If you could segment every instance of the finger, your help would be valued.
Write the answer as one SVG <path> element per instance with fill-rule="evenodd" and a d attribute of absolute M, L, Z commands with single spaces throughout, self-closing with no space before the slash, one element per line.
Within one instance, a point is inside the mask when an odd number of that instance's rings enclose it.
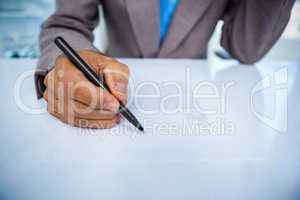
<path fill-rule="evenodd" d="M 51 109 L 47 111 L 49 112 L 49 113 L 63 122 L 67 124 L 69 124 L 73 126 L 83 128 L 87 128 L 102 129 L 111 128 L 121 121 L 119 116 L 120 115 L 118 115 L 111 119 L 105 120 L 86 119 L 82 118 L 75 118 L 74 120 L 66 119 L 60 114 Z"/>
<path fill-rule="evenodd" d="M 56 98 L 62 99 L 63 97 L 67 101 L 71 99 L 79 102 L 94 109 L 104 109 L 113 112 L 117 113 L 119 106 L 119 102 L 109 93 L 100 88 L 95 86 L 89 81 L 81 74 L 75 73 L 66 73 L 62 74 L 54 74 L 53 79 L 55 83 L 54 87 L 49 87 L 48 90 L 52 92 Z M 53 78 L 50 75 L 49 78 Z"/>
<path fill-rule="evenodd" d="M 92 119 L 111 119 L 115 117 L 116 113 L 109 111 L 98 109 L 96 110 L 92 108 L 74 100 L 68 100 L 68 102 L 66 102 L 55 97 L 52 101 L 48 101 L 49 107 L 53 107 L 54 112 L 62 114 L 68 113 L 75 117 L 79 118 Z M 48 99 L 48 96 L 53 96 L 50 92 L 46 91 L 44 96 Z"/>
<path fill-rule="evenodd" d="M 63 119 L 61 115 L 53 111 L 48 110 L 49 113 L 56 118 L 62 121 L 64 121 L 61 119 Z"/>
<path fill-rule="evenodd" d="M 73 85 L 71 91 L 73 92 L 70 96 L 70 98 L 94 109 L 101 109 L 117 113 L 117 112 L 119 108 L 119 103 L 115 97 L 111 95 L 108 91 L 106 91 L 99 87 L 97 87 L 88 81 L 80 81 L 82 82 L 77 82 Z"/>
<path fill-rule="evenodd" d="M 59 119 L 63 122 L 69 124 L 74 124 L 75 115 L 74 114 L 73 110 L 69 109 L 68 106 L 67 102 L 61 101 L 55 98 L 50 99 L 49 96 L 53 96 L 54 95 L 47 91 L 44 96 L 48 96 L 47 111 L 54 116 Z"/>
<path fill-rule="evenodd" d="M 56 95 L 55 97 L 54 93 L 50 91 L 52 90 L 46 89 L 43 95 L 44 99 L 47 101 L 47 106 L 48 112 L 54 113 L 52 112 L 54 112 L 59 114 L 63 116 L 62 117 L 66 115 L 70 111 L 67 108 L 68 102 L 69 101 L 63 98 L 61 101 Z"/>
<path fill-rule="evenodd" d="M 106 120 L 97 120 L 87 119 L 75 118 L 74 124 L 73 125 L 77 127 L 84 128 L 101 129 L 105 129 L 114 127 L 118 122 L 119 118 L 117 117 L 112 118 L 114 119 Z"/>
<path fill-rule="evenodd" d="M 98 120 L 102 119 L 106 120 L 109 119 L 113 119 L 116 115 L 117 114 L 110 111 L 98 109 L 97 110 L 93 109 L 92 108 L 81 103 L 76 101 L 72 101 L 72 108 L 74 112 L 74 114 L 76 118 L 93 119 Z"/>
<path fill-rule="evenodd" d="M 49 72 L 48 73 L 44 79 L 44 80 L 43 82 L 46 87 L 51 86 L 55 85 L 54 84 L 55 69 L 54 68 Z"/>
<path fill-rule="evenodd" d="M 48 108 L 48 113 L 49 113 L 64 123 L 72 125 L 74 125 L 75 117 L 73 116 L 66 117 L 64 114 L 61 114 L 55 111 L 54 109 L 50 108 L 49 110 Z M 48 105 L 51 107 L 54 107 L 50 105 Z"/>
<path fill-rule="evenodd" d="M 48 90 L 46 89 L 43 94 L 43 98 L 48 102 Z"/>
<path fill-rule="evenodd" d="M 128 95 L 128 86 L 129 70 L 127 66 L 118 62 L 114 61 L 115 62 L 107 62 L 104 67 L 102 72 L 103 72 L 106 84 L 107 84 L 111 92 L 116 98 L 124 103 L 126 103 Z"/>
<path fill-rule="evenodd" d="M 47 109 L 48 113 L 49 113 L 55 117 L 61 120 L 62 122 L 63 120 L 63 115 L 62 115 L 57 112 L 55 112 L 54 106 L 49 104 L 47 104 Z"/>

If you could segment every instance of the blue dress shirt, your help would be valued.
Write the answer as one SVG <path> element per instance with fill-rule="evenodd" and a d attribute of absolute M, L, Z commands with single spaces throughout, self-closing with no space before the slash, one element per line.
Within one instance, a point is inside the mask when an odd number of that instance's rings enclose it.
<path fill-rule="evenodd" d="M 170 23 L 172 20 L 173 15 L 175 11 L 179 0 L 160 0 L 160 42 L 161 44 L 164 39 L 168 30 Z"/>

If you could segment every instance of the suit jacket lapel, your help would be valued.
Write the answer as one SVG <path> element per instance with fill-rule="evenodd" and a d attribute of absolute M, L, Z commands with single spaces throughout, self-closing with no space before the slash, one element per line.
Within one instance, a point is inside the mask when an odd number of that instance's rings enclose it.
<path fill-rule="evenodd" d="M 163 43 L 159 52 L 159 57 L 163 57 L 168 55 L 171 51 L 176 49 L 192 29 L 197 22 L 199 18 L 203 15 L 211 3 L 211 0 L 181 0 L 178 5 L 172 21 L 170 25 L 169 30 Z"/>
<path fill-rule="evenodd" d="M 131 23 L 139 48 L 142 53 L 144 57 L 156 57 L 158 53 L 159 47 L 159 0 L 125 0 L 126 5 L 127 7 L 128 13 Z"/>

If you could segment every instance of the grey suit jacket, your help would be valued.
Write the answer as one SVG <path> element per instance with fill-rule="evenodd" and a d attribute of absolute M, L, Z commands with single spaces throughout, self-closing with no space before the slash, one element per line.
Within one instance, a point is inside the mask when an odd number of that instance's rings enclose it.
<path fill-rule="evenodd" d="M 198 58 L 205 57 L 208 41 L 219 19 L 224 21 L 221 44 L 232 56 L 244 63 L 252 63 L 263 57 L 281 35 L 289 19 L 291 9 L 295 0 L 181 0 L 172 21 L 164 41 L 160 46 L 159 39 L 159 0 L 56 0 L 56 12 L 43 23 L 39 41 L 41 54 L 35 75 L 35 82 L 39 98 L 45 88 L 42 82 L 47 72 L 51 69 L 56 58 L 60 53 L 59 49 L 52 43 L 56 36 L 62 36 L 76 49 L 98 50 L 92 45 L 93 39 L 93 30 L 99 23 L 98 6 L 102 4 L 105 18 L 107 22 L 109 39 L 108 55 L 118 57 L 141 57 Z"/>

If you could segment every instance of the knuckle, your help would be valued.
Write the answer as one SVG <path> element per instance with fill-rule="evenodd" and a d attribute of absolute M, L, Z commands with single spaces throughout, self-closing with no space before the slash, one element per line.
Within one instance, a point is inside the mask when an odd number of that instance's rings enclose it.
<path fill-rule="evenodd" d="M 48 90 L 46 89 L 43 95 L 43 97 L 47 102 L 48 100 Z"/>
<path fill-rule="evenodd" d="M 66 61 L 67 60 L 65 56 L 62 54 L 58 56 L 57 57 L 55 61 L 55 65 L 56 67 L 59 66 L 63 66 L 63 65 Z"/>
<path fill-rule="evenodd" d="M 47 74 L 43 81 L 44 85 L 47 86 L 48 86 L 48 74 Z"/>
<path fill-rule="evenodd" d="M 125 64 L 121 64 L 121 66 L 124 72 L 128 74 L 129 74 L 129 67 Z"/>
<path fill-rule="evenodd" d="M 47 109 L 48 113 L 49 113 L 57 117 L 58 116 L 55 112 L 54 105 L 49 103 L 48 102 Z"/>
<path fill-rule="evenodd" d="M 53 81 L 53 79 L 54 69 L 52 69 L 52 70 L 48 72 L 43 81 L 43 82 L 47 87 L 52 84 L 49 83 Z"/>

